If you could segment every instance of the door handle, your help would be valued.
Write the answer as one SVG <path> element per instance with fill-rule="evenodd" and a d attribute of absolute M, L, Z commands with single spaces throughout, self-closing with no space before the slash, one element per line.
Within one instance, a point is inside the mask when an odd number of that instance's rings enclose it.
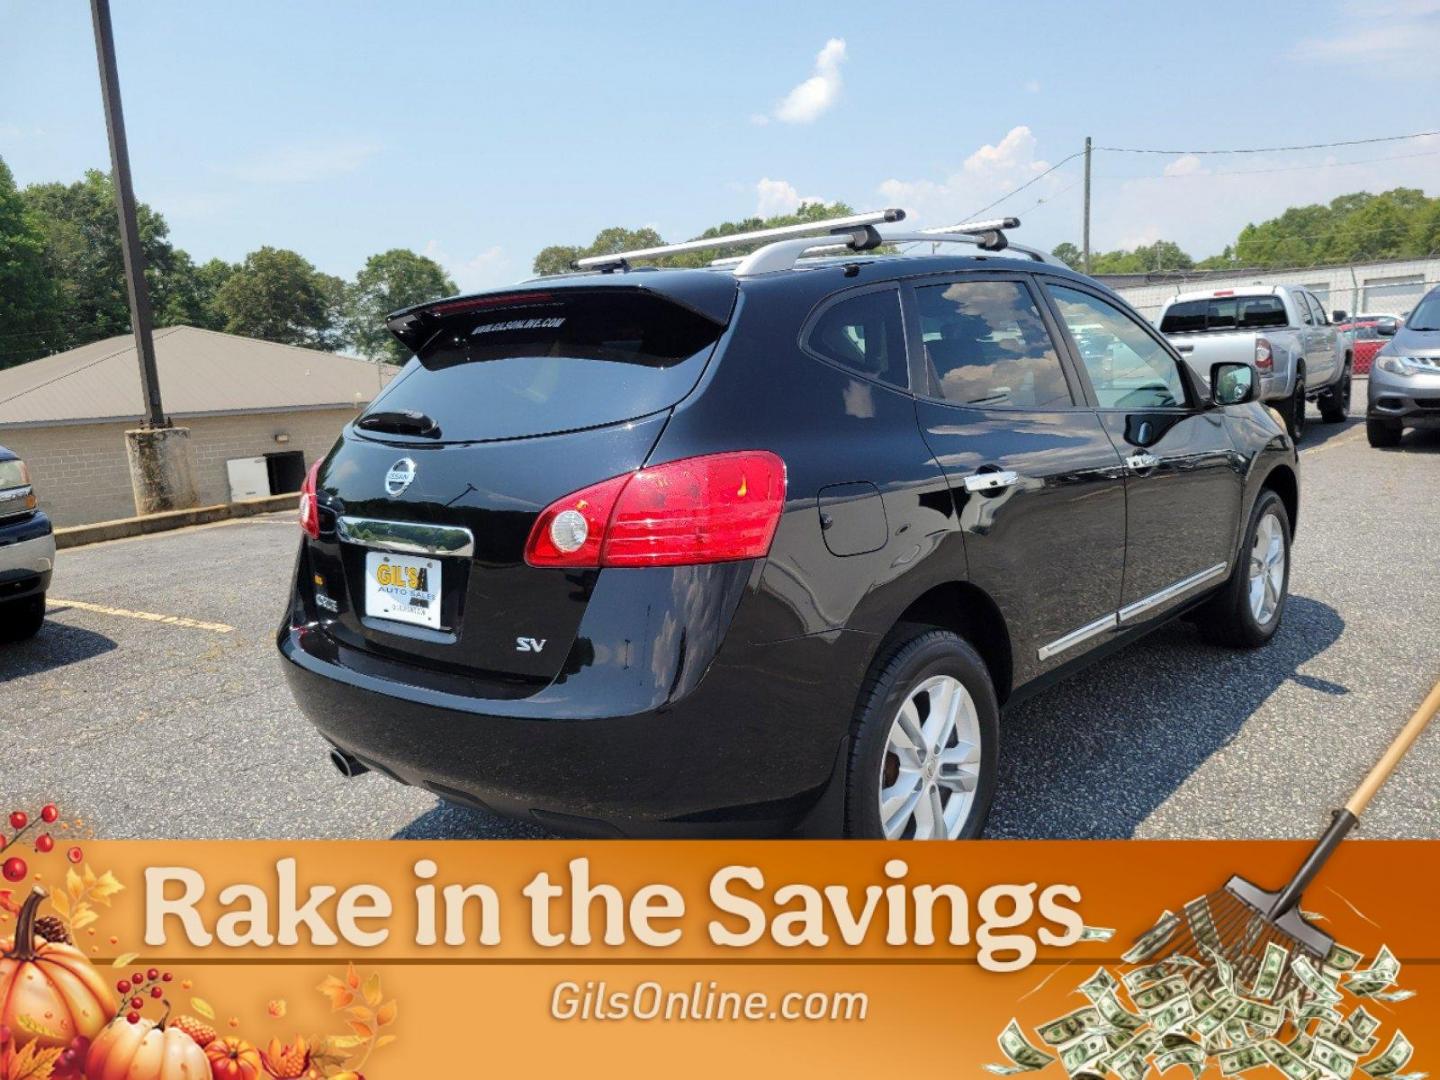
<path fill-rule="evenodd" d="M 1140 452 L 1125 458 L 1125 465 L 1133 472 L 1140 472 L 1154 468 L 1160 464 L 1159 458 L 1147 452 Z"/>
<path fill-rule="evenodd" d="M 966 475 L 963 479 L 965 490 L 971 493 L 986 493 L 998 491 L 1016 484 L 1019 480 L 1019 476 L 1015 471 L 1001 470 L 982 471 Z"/>

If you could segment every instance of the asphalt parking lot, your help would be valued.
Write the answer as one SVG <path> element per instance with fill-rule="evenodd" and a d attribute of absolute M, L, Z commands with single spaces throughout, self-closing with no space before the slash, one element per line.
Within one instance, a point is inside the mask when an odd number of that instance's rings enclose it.
<path fill-rule="evenodd" d="M 1187 624 L 1174 625 L 1007 714 L 1003 730 L 1000 791 L 988 835 L 999 837 L 1273 838 L 1315 835 L 1440 673 L 1440 562 L 1440 433 L 1409 433 L 1397 451 L 1370 450 L 1360 421 L 1322 426 L 1314 412 L 1302 455 L 1302 511 L 1285 626 L 1268 649 L 1241 654 L 1208 646 Z M 447 804 L 373 775 L 346 782 L 327 763 L 324 744 L 297 712 L 280 677 L 272 640 L 297 541 L 288 513 L 64 551 L 59 556 L 48 623 L 35 640 L 0 650 L 0 707 L 7 750 L 0 757 L 0 790 L 18 806 L 56 800 L 100 836 L 168 838 L 263 837 L 511 837 L 544 835 L 538 829 Z M 1440 838 L 1440 733 L 1430 731 L 1372 806 L 1361 836 Z"/>

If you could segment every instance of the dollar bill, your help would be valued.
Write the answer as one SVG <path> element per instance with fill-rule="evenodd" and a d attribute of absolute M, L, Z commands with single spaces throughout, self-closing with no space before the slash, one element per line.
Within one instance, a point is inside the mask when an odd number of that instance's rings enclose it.
<path fill-rule="evenodd" d="M 1106 968 L 1101 967 L 1089 978 L 1078 985 L 1077 990 L 1093 1002 L 1097 997 L 1113 992 L 1118 985 L 1117 981 Z"/>
<path fill-rule="evenodd" d="M 1317 1037 L 1313 1041 L 1313 1046 L 1310 1057 L 1313 1062 L 1328 1074 L 1346 1080 L 1353 1072 L 1357 1062 L 1357 1057 L 1329 1040 Z"/>
<path fill-rule="evenodd" d="M 1195 1017 L 1195 1010 L 1188 994 L 1174 1000 L 1150 1016 L 1150 1022 L 1154 1031 L 1169 1032 L 1174 1030 Z"/>
<path fill-rule="evenodd" d="M 1137 964 L 1155 955 L 1171 941 L 1180 925 L 1180 920 L 1173 912 L 1165 911 L 1155 925 L 1141 936 L 1130 949 L 1123 954 L 1122 958 L 1126 964 Z"/>
<path fill-rule="evenodd" d="M 1011 1063 L 1010 1065 L 985 1065 L 986 1069 L 996 1075 L 1009 1076 L 1021 1072 L 1033 1071 L 1043 1068 L 1055 1060 L 1053 1056 L 1033 1046 L 1027 1041 L 1017 1020 L 1013 1018 L 997 1038 L 998 1045 Z"/>
<path fill-rule="evenodd" d="M 1167 978 L 1158 983 L 1142 988 L 1131 995 L 1133 1003 L 1145 1013 L 1149 1014 L 1163 1007 L 1173 1000 L 1183 995 L 1188 996 L 1188 984 L 1182 976 L 1176 975 Z"/>
<path fill-rule="evenodd" d="M 1284 973 L 1289 959 L 1289 951 L 1285 947 L 1274 942 L 1267 942 L 1265 949 L 1250 995 L 1263 1001 L 1271 1000 L 1278 986 L 1281 977 Z"/>
<path fill-rule="evenodd" d="M 1309 1034 L 1300 1030 L 1285 1044 L 1293 1053 L 1305 1058 L 1311 1057 L 1315 1039 Z"/>
<path fill-rule="evenodd" d="M 1350 949 L 1338 943 L 1333 943 L 1324 961 L 1324 966 L 1343 972 L 1355 969 L 1363 958 L 1363 954 L 1356 950 Z"/>
<path fill-rule="evenodd" d="M 1357 1007 L 1348 1017 L 1345 1022 L 1346 1026 L 1356 1034 L 1362 1037 L 1368 1037 L 1380 1026 L 1381 1021 L 1368 1012 L 1363 1005 Z"/>
<path fill-rule="evenodd" d="M 1079 941 L 1098 941 L 1103 942 L 1110 941 L 1116 932 L 1114 928 L 1083 926 Z"/>
<path fill-rule="evenodd" d="M 1128 991 L 1132 992 L 1142 986 L 1159 981 L 1169 975 L 1172 967 L 1167 963 L 1162 961 L 1152 964 L 1144 965 L 1124 974 L 1121 980 Z"/>
<path fill-rule="evenodd" d="M 1219 951 L 1202 946 L 1202 950 L 1206 953 L 1210 960 L 1215 974 L 1221 985 L 1229 992 L 1234 992 L 1235 982 L 1233 968 Z"/>
<path fill-rule="evenodd" d="M 1345 977 L 1345 985 L 1348 990 L 1358 996 L 1368 996 L 1385 989 L 1397 980 L 1401 969 L 1401 964 L 1387 946 L 1382 946 L 1369 967 L 1348 972 Z"/>
<path fill-rule="evenodd" d="M 1222 1075 L 1233 1076 L 1249 1070 L 1266 1065 L 1269 1061 L 1262 1047 L 1257 1044 L 1221 1051 L 1218 1055 L 1218 1062 Z"/>
<path fill-rule="evenodd" d="M 1178 1065 L 1186 1065 L 1191 1071 L 1193 1077 L 1198 1078 L 1206 1065 L 1207 1057 L 1202 1047 L 1194 1044 L 1176 1047 L 1158 1056 L 1155 1061 L 1155 1067 L 1161 1074 Z"/>
<path fill-rule="evenodd" d="M 1415 992 L 1411 990 L 1399 989 L 1392 991 L 1379 991 L 1359 996 L 1364 996 L 1376 1001 L 1388 1003 L 1395 1003 L 1404 1001 L 1415 996 Z"/>
<path fill-rule="evenodd" d="M 1234 1014 L 1233 1019 L 1258 1027 L 1271 1035 L 1280 1028 L 1284 1021 L 1284 1012 L 1280 1007 L 1257 1001 L 1241 999 L 1238 1008 Z"/>
<path fill-rule="evenodd" d="M 1294 958 L 1290 969 L 1313 998 L 1327 1005 L 1332 1005 L 1342 1001 L 1342 994 L 1324 978 L 1307 957 L 1302 955 Z"/>
<path fill-rule="evenodd" d="M 1203 1038 L 1207 1038 L 1222 1029 L 1240 1007 L 1241 1002 L 1233 997 L 1218 1003 L 1196 1017 L 1192 1029 Z"/>
<path fill-rule="evenodd" d="M 1134 1015 L 1121 1004 L 1113 991 L 1101 995 L 1094 1000 L 1095 1007 L 1106 1024 L 1121 1031 L 1132 1032 L 1144 1026 L 1146 1021 L 1140 1017 Z"/>
<path fill-rule="evenodd" d="M 1073 1076 L 1112 1051 L 1105 1037 L 1097 1032 L 1083 1037 L 1060 1051 L 1062 1066 Z"/>
<path fill-rule="evenodd" d="M 1405 1066 L 1413 1055 L 1413 1047 L 1403 1033 L 1397 1030 L 1386 1050 L 1379 1056 L 1359 1066 L 1363 1071 L 1373 1077 L 1389 1076 Z"/>
<path fill-rule="evenodd" d="M 1317 1075 L 1317 1070 L 1311 1065 L 1284 1045 L 1273 1039 L 1268 1039 L 1260 1045 L 1266 1058 L 1291 1080 L 1307 1080 Z"/>
<path fill-rule="evenodd" d="M 1094 1006 L 1087 1006 L 1081 1008 L 1038 1027 L 1036 1031 L 1042 1041 L 1051 1046 L 1060 1046 L 1070 1042 L 1088 1032 L 1099 1029 L 1102 1025 L 1100 1014 Z"/>
<path fill-rule="evenodd" d="M 1374 1048 L 1379 1039 L 1372 1034 L 1362 1035 L 1342 1022 L 1323 1022 L 1315 1029 L 1317 1037 L 1326 1039 L 1335 1045 L 1356 1056 L 1367 1053 Z"/>

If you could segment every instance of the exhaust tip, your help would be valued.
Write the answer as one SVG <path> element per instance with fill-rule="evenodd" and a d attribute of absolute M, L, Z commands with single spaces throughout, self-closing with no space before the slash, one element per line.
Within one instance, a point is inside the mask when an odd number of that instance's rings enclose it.
<path fill-rule="evenodd" d="M 356 777 L 369 771 L 368 767 L 353 756 L 337 748 L 332 748 L 329 753 L 329 757 L 332 764 L 340 774 L 348 779 Z"/>

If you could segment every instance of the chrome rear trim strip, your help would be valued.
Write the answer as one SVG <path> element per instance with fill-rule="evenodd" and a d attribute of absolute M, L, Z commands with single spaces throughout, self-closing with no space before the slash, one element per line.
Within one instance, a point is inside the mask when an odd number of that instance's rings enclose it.
<path fill-rule="evenodd" d="M 340 540 L 372 548 L 400 553 L 441 556 L 468 557 L 474 554 L 473 534 L 467 528 L 414 522 L 399 522 L 341 515 L 337 521 L 337 534 Z"/>
<path fill-rule="evenodd" d="M 1116 613 L 1111 613 L 1091 623 L 1072 631 L 1060 638 L 1038 649 L 1038 658 L 1043 661 L 1052 657 L 1118 625 Z"/>
<path fill-rule="evenodd" d="M 1120 609 L 1118 616 L 1120 623 L 1128 622 L 1167 602 L 1195 589 L 1217 578 L 1223 577 L 1228 572 L 1228 564 L 1222 563 L 1201 571 Z"/>

